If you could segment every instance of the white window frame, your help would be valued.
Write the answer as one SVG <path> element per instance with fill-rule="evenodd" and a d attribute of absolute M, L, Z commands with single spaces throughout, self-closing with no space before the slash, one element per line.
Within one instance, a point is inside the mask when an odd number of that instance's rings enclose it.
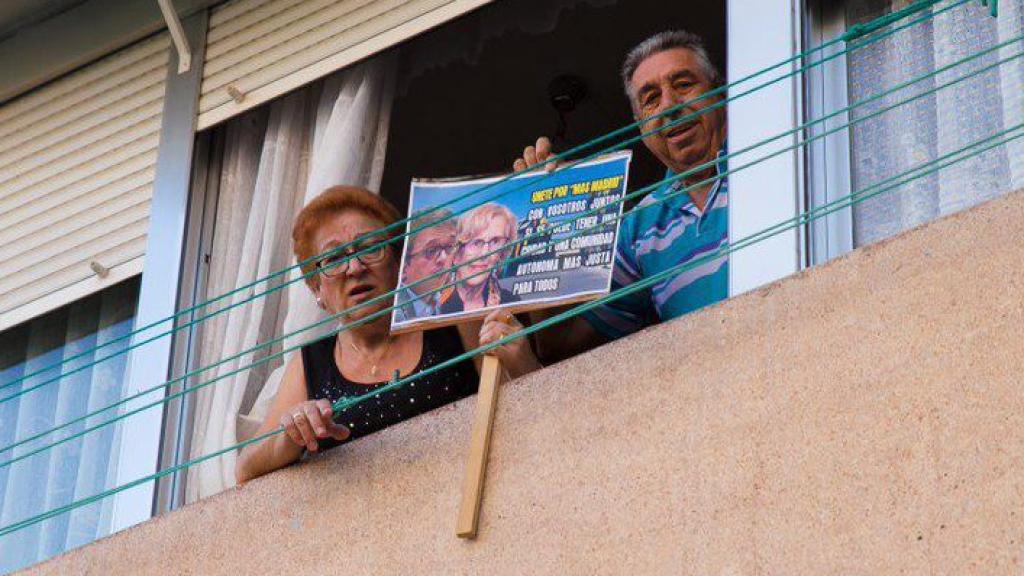
<path fill-rule="evenodd" d="M 727 77 L 734 81 L 790 58 L 800 50 L 803 12 L 800 0 L 727 0 Z M 800 150 L 797 149 L 729 175 L 729 239 L 733 243 L 795 216 L 803 209 L 801 178 L 802 163 Z M 728 103 L 728 145 L 731 153 L 796 127 L 801 117 L 802 77 L 795 75 Z M 797 272 L 804 260 L 800 229 L 793 229 L 729 255 L 729 296 L 737 295 Z M 730 170 L 775 151 L 791 146 L 799 141 L 800 134 L 792 134 L 729 160 Z M 730 97 L 800 67 L 798 61 L 730 90 Z"/>
<path fill-rule="evenodd" d="M 192 50 L 192 68 L 182 75 L 177 72 L 177 54 L 172 54 L 169 63 L 146 255 L 135 327 L 145 326 L 174 315 L 177 310 L 182 279 L 189 211 L 189 197 L 199 89 L 202 74 L 208 14 L 205 9 L 184 20 L 182 24 Z M 170 458 L 162 458 L 162 439 L 165 434 L 176 439 L 180 432 L 178 425 L 183 403 L 173 402 L 158 411 L 155 407 L 126 419 L 122 423 L 117 485 L 125 485 L 177 463 L 182 454 L 176 453 Z M 125 394 L 129 396 L 161 384 L 176 374 L 172 364 L 174 347 L 181 345 L 182 338 L 177 334 L 173 337 L 164 337 L 129 352 Z M 167 508 L 158 509 L 157 482 L 147 482 L 113 496 L 112 533 L 140 523 Z M 157 390 L 123 406 L 126 411 L 162 399 L 182 387 L 178 384 L 168 389 Z M 166 322 L 132 337 L 133 345 L 171 328 L 171 323 Z"/>

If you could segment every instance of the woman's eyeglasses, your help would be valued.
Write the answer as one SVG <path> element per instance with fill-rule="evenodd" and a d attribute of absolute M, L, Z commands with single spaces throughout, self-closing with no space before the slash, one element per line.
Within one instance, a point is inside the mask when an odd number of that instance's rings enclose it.
<path fill-rule="evenodd" d="M 315 265 L 319 273 L 328 278 L 335 278 L 343 274 L 347 271 L 352 260 L 357 259 L 364 266 L 369 266 L 383 261 L 386 255 L 387 245 L 377 243 L 355 248 L 351 248 L 343 252 L 336 253 L 317 261 Z"/>
<path fill-rule="evenodd" d="M 488 240 L 476 239 L 460 244 L 468 251 L 477 254 L 484 252 L 491 252 L 496 250 L 501 247 L 505 246 L 509 241 L 508 237 L 501 236 L 499 237 L 495 237 Z"/>

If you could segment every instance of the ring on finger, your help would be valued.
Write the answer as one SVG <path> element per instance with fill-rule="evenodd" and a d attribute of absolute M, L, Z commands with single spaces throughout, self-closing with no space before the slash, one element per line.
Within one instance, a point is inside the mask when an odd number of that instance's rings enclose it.
<path fill-rule="evenodd" d="M 298 420 L 301 416 L 301 418 L 305 418 L 305 413 L 300 411 L 301 412 L 296 412 L 292 414 L 293 421 L 294 420 Z"/>

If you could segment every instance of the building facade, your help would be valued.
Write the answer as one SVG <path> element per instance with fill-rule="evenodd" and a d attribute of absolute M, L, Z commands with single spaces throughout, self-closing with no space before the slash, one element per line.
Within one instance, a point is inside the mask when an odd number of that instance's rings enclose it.
<path fill-rule="evenodd" d="M 329 184 L 350 183 L 378 190 L 404 210 L 410 178 L 499 172 L 537 135 L 549 134 L 565 150 L 632 121 L 617 72 L 623 53 L 652 32 L 683 27 L 701 35 L 727 78 L 731 240 L 737 243 L 794 218 L 799 224 L 730 254 L 730 295 L 743 293 L 913 227 L 1024 186 L 1024 143 L 1007 139 L 980 154 L 900 184 L 891 192 L 843 207 L 843 199 L 995 136 L 1011 134 L 1024 121 L 1021 1 L 1000 3 L 997 17 L 981 1 L 934 1 L 862 36 L 850 32 L 908 7 L 894 0 L 724 0 L 687 8 L 658 0 L 193 0 L 174 2 L 172 17 L 147 0 L 16 3 L 0 19 L 0 445 L 0 461 L 21 458 L 0 469 L 0 526 L 6 526 L 234 444 L 251 435 L 280 379 L 280 354 L 311 336 L 293 333 L 318 317 L 296 274 L 266 277 L 291 265 L 289 223 L 302 204 Z M 20 568 L 232 486 L 233 454 L 228 454 L 0 537 L 0 570 Z M 638 158 L 630 184 L 635 189 L 661 178 L 661 168 L 636 144 Z M 567 111 L 551 104 L 565 76 L 584 83 L 587 92 Z M 96 410 L 124 400 L 111 414 L 139 412 L 105 428 Z M 82 435 L 35 455 L 43 441 Z M 811 221 L 800 216 L 818 208 L 829 213 Z"/>

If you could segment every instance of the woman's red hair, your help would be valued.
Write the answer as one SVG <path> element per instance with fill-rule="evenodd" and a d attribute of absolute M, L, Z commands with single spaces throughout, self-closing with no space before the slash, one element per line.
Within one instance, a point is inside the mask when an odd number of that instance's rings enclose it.
<path fill-rule="evenodd" d="M 302 263 L 301 268 L 304 274 L 309 274 L 315 267 L 315 263 L 306 261 L 317 255 L 317 247 L 313 245 L 313 240 L 318 230 L 328 219 L 347 211 L 356 211 L 379 221 L 383 228 L 399 220 L 399 212 L 391 203 L 366 189 L 352 186 L 333 186 L 323 191 L 300 211 L 295 220 L 292 231 L 293 251 L 298 262 Z M 383 241 L 395 237 L 398 233 L 397 226 L 375 241 Z M 315 283 L 314 276 L 307 276 L 307 283 Z"/>

